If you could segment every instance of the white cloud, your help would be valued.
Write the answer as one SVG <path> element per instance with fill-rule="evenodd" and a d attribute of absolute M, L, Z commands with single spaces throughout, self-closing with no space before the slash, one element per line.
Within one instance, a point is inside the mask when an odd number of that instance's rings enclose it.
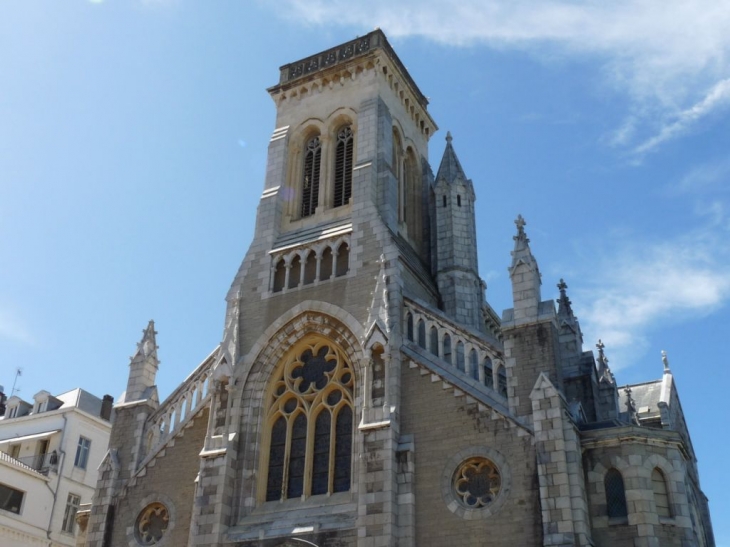
<path fill-rule="evenodd" d="M 730 158 L 726 158 L 721 160 L 700 165 L 691 170 L 685 175 L 675 184 L 669 187 L 669 193 L 672 195 L 678 195 L 692 193 L 696 194 L 719 190 L 726 191 L 730 188 Z"/>
<path fill-rule="evenodd" d="M 313 25 L 342 25 L 351 27 L 360 33 L 376 26 L 382 27 L 391 37 L 419 36 L 452 46 L 485 45 L 489 47 L 523 49 L 539 55 L 589 56 L 598 58 L 610 85 L 630 96 L 634 105 L 628 121 L 617 131 L 614 143 L 627 146 L 640 123 L 656 135 L 631 148 L 642 154 L 655 150 L 659 145 L 686 132 L 695 123 L 726 103 L 730 89 L 730 31 L 730 3 L 713 0 L 617 0 L 610 2 L 599 0 L 461 0 L 457 3 L 438 0 L 373 0 L 360 4 L 342 0 L 286 0 L 276 5 L 283 15 Z"/>
<path fill-rule="evenodd" d="M 33 338 L 21 319 L 15 314 L 6 309 L 0 309 L 0 338 L 3 338 L 26 344 L 33 344 Z"/>
<path fill-rule="evenodd" d="M 726 230 L 720 230 L 714 222 L 699 230 L 669 242 L 655 244 L 635 242 L 621 246 L 592 269 L 593 275 L 589 284 L 576 293 L 576 310 L 584 330 L 586 344 L 591 345 L 600 337 L 613 354 L 612 366 L 619 368 L 629 365 L 642 355 L 647 344 L 647 332 L 664 324 L 710 314 L 730 300 L 730 244 Z"/>
<path fill-rule="evenodd" d="M 730 104 L 730 77 L 714 85 L 703 99 L 689 108 L 678 113 L 673 120 L 661 127 L 658 133 L 635 148 L 635 153 L 642 155 L 654 150 L 661 144 L 690 130 L 696 122 L 719 109 Z"/>

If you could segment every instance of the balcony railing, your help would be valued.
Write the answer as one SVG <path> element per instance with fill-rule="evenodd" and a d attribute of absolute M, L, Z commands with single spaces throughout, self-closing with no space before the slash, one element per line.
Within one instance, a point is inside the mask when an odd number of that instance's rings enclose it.
<path fill-rule="evenodd" d="M 52 472 L 57 473 L 58 463 L 58 455 L 54 452 L 34 455 L 32 456 L 28 456 L 13 458 L 31 468 L 45 475 L 52 471 Z"/>

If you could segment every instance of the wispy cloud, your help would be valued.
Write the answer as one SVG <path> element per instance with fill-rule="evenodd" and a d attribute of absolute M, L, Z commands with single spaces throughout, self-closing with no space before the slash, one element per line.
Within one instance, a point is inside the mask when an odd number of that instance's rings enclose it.
<path fill-rule="evenodd" d="M 647 333 L 663 325 L 709 314 L 730 301 L 730 241 L 726 228 L 718 227 L 716 215 L 703 228 L 668 242 L 656 243 L 645 242 L 619 243 L 592 268 L 589 285 L 582 288 L 576 295 L 576 307 L 584 329 L 586 344 L 601 338 L 614 355 L 613 363 L 619 368 L 629 365 L 641 357 L 647 344 Z"/>
<path fill-rule="evenodd" d="M 662 126 L 657 134 L 639 145 L 634 149 L 635 153 L 642 155 L 654 150 L 663 143 L 687 132 L 700 120 L 719 109 L 730 105 L 730 77 L 715 84 L 701 101 L 673 116 L 673 120 Z"/>
<path fill-rule="evenodd" d="M 730 157 L 718 161 L 706 163 L 698 166 L 691 170 L 676 183 L 669 186 L 669 193 L 672 195 L 679 195 L 691 193 L 696 194 L 719 190 L 725 192 L 730 191 Z"/>
<path fill-rule="evenodd" d="M 33 344 L 33 338 L 22 320 L 14 313 L 6 309 L 0 309 L 0 339 L 4 338 L 8 340 L 25 344 Z"/>
<path fill-rule="evenodd" d="M 527 50 L 539 55 L 590 56 L 602 63 L 607 83 L 631 98 L 633 106 L 627 120 L 616 133 L 613 143 L 630 148 L 640 155 L 656 150 L 660 145 L 687 132 L 694 124 L 726 104 L 730 93 L 730 32 L 730 3 L 713 0 L 618 0 L 611 2 L 595 0 L 462 0 L 458 3 L 439 0 L 374 0 L 360 4 L 342 0 L 286 0 L 276 5 L 283 15 L 314 25 L 342 25 L 351 27 L 358 32 L 380 25 L 391 37 L 420 36 L 451 46 L 485 45 L 489 47 Z"/>

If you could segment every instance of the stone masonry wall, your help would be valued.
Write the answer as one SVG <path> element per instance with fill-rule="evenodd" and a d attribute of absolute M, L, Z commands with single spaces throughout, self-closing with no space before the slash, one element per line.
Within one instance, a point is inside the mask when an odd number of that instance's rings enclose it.
<path fill-rule="evenodd" d="M 135 485 L 128 487 L 124 496 L 120 498 L 117 504 L 111 546 L 116 547 L 124 547 L 137 544 L 133 539 L 135 521 L 138 515 L 147 504 L 157 501 L 170 505 L 170 523 L 164 544 L 171 546 L 187 546 L 195 485 L 195 481 L 200 465 L 198 455 L 203 445 L 208 422 L 208 411 L 206 409 L 192 421 L 192 426 L 184 429 L 182 434 L 174 439 L 174 446 L 168 446 L 147 466 L 145 476 L 138 477 Z"/>
<path fill-rule="evenodd" d="M 529 396 L 540 373 L 544 372 L 553 384 L 560 389 L 562 380 L 558 366 L 559 356 L 558 333 L 553 323 L 549 321 L 503 330 L 504 340 L 505 363 L 507 371 L 508 392 L 510 409 L 519 416 L 532 415 L 532 406 Z"/>
<path fill-rule="evenodd" d="M 647 443 L 628 440 L 629 434 L 624 434 L 626 441 L 622 445 L 591 448 L 585 452 L 584 458 L 593 528 L 593 538 L 597 547 L 609 547 L 628 544 L 633 547 L 687 547 L 697 545 L 693 537 L 690 513 L 685 484 L 687 474 L 685 461 L 680 451 L 676 448 L 656 440 L 656 447 Z M 628 513 L 628 518 L 607 518 L 606 499 L 604 481 L 605 473 L 612 468 L 617 469 L 623 477 Z M 666 518 L 657 515 L 650 473 L 656 466 L 661 470 L 666 480 L 672 517 Z"/>
<path fill-rule="evenodd" d="M 446 390 L 442 381 L 432 381 L 431 375 L 422 375 L 418 368 L 404 367 L 402 373 L 402 389 L 401 430 L 404 435 L 413 436 L 414 486 L 416 536 L 415 543 L 418 547 L 440 547 L 515 546 L 526 547 L 542 545 L 539 498 L 535 454 L 531 436 L 523 429 L 489 411 L 479 412 L 476 403 L 468 403 L 465 396 L 455 397 L 453 388 Z M 459 454 L 480 446 L 485 446 L 501 454 L 507 463 L 509 476 L 503 477 L 503 486 L 510 484 L 504 503 L 491 516 L 467 519 L 450 510 L 442 492 L 443 474 L 449 473 Z"/>

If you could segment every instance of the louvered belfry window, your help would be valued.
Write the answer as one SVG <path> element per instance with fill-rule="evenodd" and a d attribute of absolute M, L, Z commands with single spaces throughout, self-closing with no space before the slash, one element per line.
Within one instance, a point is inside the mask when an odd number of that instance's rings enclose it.
<path fill-rule="evenodd" d="M 268 400 L 267 425 L 269 433 L 266 468 L 265 501 L 271 501 L 348 491 L 351 483 L 351 467 L 353 436 L 353 399 L 354 377 L 353 372 L 343 352 L 328 341 L 313 336 L 295 345 L 274 377 L 274 382 Z"/>
<path fill-rule="evenodd" d="M 320 175 L 321 153 L 321 144 L 318 136 L 309 140 L 306 147 L 302 183 L 302 188 L 301 217 L 307 217 L 313 215 L 318 205 L 319 183 Z"/>
<path fill-rule="evenodd" d="M 352 190 L 353 147 L 354 143 L 353 133 L 350 126 L 346 126 L 338 132 L 335 156 L 334 198 L 333 206 L 338 207 L 347 204 L 351 196 Z"/>

